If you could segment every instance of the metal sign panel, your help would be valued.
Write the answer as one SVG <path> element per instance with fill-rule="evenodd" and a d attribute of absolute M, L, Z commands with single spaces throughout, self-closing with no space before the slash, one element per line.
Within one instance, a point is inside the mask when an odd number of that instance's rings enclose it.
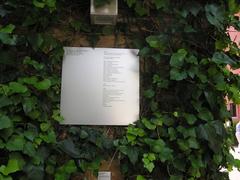
<path fill-rule="evenodd" d="M 65 51 L 62 68 L 61 106 L 61 113 L 64 118 L 63 124 L 96 125 L 127 125 L 137 120 L 139 116 L 139 57 L 137 56 L 138 50 L 134 49 L 101 48 L 94 48 L 64 47 Z"/>

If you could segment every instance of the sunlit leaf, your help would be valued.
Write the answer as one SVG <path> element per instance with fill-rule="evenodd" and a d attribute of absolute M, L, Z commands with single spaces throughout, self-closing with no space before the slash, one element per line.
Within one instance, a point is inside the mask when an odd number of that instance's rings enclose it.
<path fill-rule="evenodd" d="M 15 28 L 15 25 L 11 24 L 8 25 L 4 27 L 0 28 L 0 33 L 4 33 L 11 34 Z"/>

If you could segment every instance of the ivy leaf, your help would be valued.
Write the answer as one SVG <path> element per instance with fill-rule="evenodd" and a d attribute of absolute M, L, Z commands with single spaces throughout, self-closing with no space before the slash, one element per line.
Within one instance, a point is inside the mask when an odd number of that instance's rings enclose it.
<path fill-rule="evenodd" d="M 180 125 L 180 126 L 177 127 L 178 132 L 182 133 L 184 138 L 191 137 L 196 137 L 196 133 L 195 128 L 186 128 Z"/>
<path fill-rule="evenodd" d="M 154 74 L 153 78 L 153 82 L 155 85 L 156 83 L 158 87 L 163 88 L 167 88 L 169 85 L 169 81 L 160 77 L 158 76 L 160 75 Z"/>
<path fill-rule="evenodd" d="M 170 141 L 176 140 L 177 136 L 177 134 L 175 130 L 173 130 L 175 129 L 171 127 L 169 128 L 168 129 L 168 134 L 170 138 Z"/>
<path fill-rule="evenodd" d="M 35 137 L 37 137 L 38 133 L 37 129 L 29 129 L 31 130 L 24 131 L 24 134 L 25 138 L 31 141 L 34 141 Z"/>
<path fill-rule="evenodd" d="M 21 84 L 17 82 L 10 82 L 9 84 L 9 88 L 12 92 L 13 93 L 23 93 L 27 92 L 28 88 L 24 85 Z"/>
<path fill-rule="evenodd" d="M 217 97 L 213 92 L 209 91 L 204 91 L 204 96 L 205 94 L 206 99 L 212 110 L 215 110 L 216 106 L 215 108 L 215 102 L 217 102 Z"/>
<path fill-rule="evenodd" d="M 43 132 L 46 132 L 51 126 L 51 124 L 49 123 L 42 123 L 41 122 L 40 127 Z"/>
<path fill-rule="evenodd" d="M 15 28 L 15 25 L 11 24 L 10 24 L 6 26 L 1 28 L 0 31 L 0 33 L 4 33 L 11 34 Z"/>
<path fill-rule="evenodd" d="M 135 164 L 137 162 L 139 153 L 138 150 L 138 148 L 136 147 L 127 147 L 127 155 L 132 164 Z"/>
<path fill-rule="evenodd" d="M 146 178 L 144 176 L 140 175 L 138 175 L 136 180 L 146 180 Z"/>
<path fill-rule="evenodd" d="M 150 98 L 154 97 L 155 93 L 152 89 L 149 89 L 145 91 L 144 94 L 145 97 Z"/>
<path fill-rule="evenodd" d="M 136 3 L 136 0 L 126 0 L 128 6 L 131 7 Z"/>
<path fill-rule="evenodd" d="M 27 142 L 24 146 L 24 148 L 23 153 L 31 157 L 34 157 L 36 155 L 36 151 L 34 147 L 34 144 L 31 142 Z"/>
<path fill-rule="evenodd" d="M 159 53 L 155 53 L 150 56 L 158 63 L 160 62 L 161 58 L 161 54 Z"/>
<path fill-rule="evenodd" d="M 229 87 L 228 90 L 230 93 L 229 92 L 231 99 L 235 102 L 233 103 L 240 104 L 240 92 L 239 88 L 236 87 L 232 85 L 232 86 Z"/>
<path fill-rule="evenodd" d="M 178 139 L 177 142 L 177 143 L 179 147 L 182 151 L 186 151 L 189 150 L 189 146 L 187 141 L 182 139 Z"/>
<path fill-rule="evenodd" d="M 44 164 L 44 160 L 46 163 L 46 161 L 49 157 L 50 153 L 48 147 L 46 146 L 37 146 L 39 147 L 35 148 L 36 152 L 35 156 L 33 158 L 33 163 L 39 167 Z"/>
<path fill-rule="evenodd" d="M 191 66 L 190 69 L 189 68 L 187 72 L 189 76 L 193 79 L 194 78 L 197 73 L 198 75 L 198 67 L 196 66 Z"/>
<path fill-rule="evenodd" d="M 192 137 L 188 139 L 188 143 L 190 148 L 197 149 L 199 148 L 199 144 L 196 139 L 197 138 Z"/>
<path fill-rule="evenodd" d="M 224 10 L 217 5 L 215 4 L 207 4 L 205 7 L 206 16 L 208 21 L 209 21 L 209 23 L 222 30 L 223 29 L 224 15 Z"/>
<path fill-rule="evenodd" d="M 196 66 L 191 66 L 189 70 L 187 72 L 189 76 L 193 79 L 198 72 L 198 67 Z"/>
<path fill-rule="evenodd" d="M 228 1 L 228 6 L 231 13 L 232 14 L 238 13 L 240 8 L 239 2 L 236 2 L 236 0 L 228 0 L 227 3 Z"/>
<path fill-rule="evenodd" d="M 7 106 L 12 104 L 12 100 L 6 96 L 0 96 L 0 108 Z"/>
<path fill-rule="evenodd" d="M 21 83 L 23 83 L 33 85 L 37 83 L 38 79 L 36 76 L 31 76 L 33 77 L 28 77 L 20 78 L 17 80 Z"/>
<path fill-rule="evenodd" d="M 231 65 L 235 65 L 237 63 L 234 61 L 228 56 L 224 53 L 222 52 L 215 52 L 212 58 L 213 62 L 214 62 L 218 64 L 222 64 L 227 65 L 227 64 Z"/>
<path fill-rule="evenodd" d="M 151 46 L 150 47 L 156 48 L 160 47 L 158 46 L 160 45 L 158 36 L 150 36 L 146 38 L 147 43 Z"/>
<path fill-rule="evenodd" d="M 228 43 L 225 41 L 221 39 L 220 40 L 216 40 L 215 43 L 215 49 L 218 50 L 222 50 L 227 48 L 228 47 Z"/>
<path fill-rule="evenodd" d="M 167 147 L 164 147 L 159 153 L 159 157 L 162 163 L 163 162 L 164 162 L 168 160 L 172 160 L 173 159 L 173 155 L 172 154 L 173 150 Z"/>
<path fill-rule="evenodd" d="M 45 3 L 44 2 L 40 2 L 37 0 L 33 0 L 33 2 L 32 2 L 35 7 L 40 8 L 44 8 L 45 7 Z"/>
<path fill-rule="evenodd" d="M 155 166 L 153 162 L 154 161 L 156 160 L 156 157 L 154 153 L 145 153 L 143 156 L 142 160 L 144 164 L 144 167 L 151 173 L 153 170 Z"/>
<path fill-rule="evenodd" d="M 222 138 L 219 137 L 221 136 L 217 136 L 217 133 L 215 128 L 213 127 L 208 123 L 207 124 L 201 125 L 198 127 L 198 137 L 199 137 L 208 141 L 209 146 L 215 153 L 219 153 L 217 152 L 221 151 L 221 146 Z"/>
<path fill-rule="evenodd" d="M 184 172 L 186 167 L 186 162 L 185 164 L 184 159 L 180 158 L 175 158 L 174 161 L 173 166 L 177 169 L 183 172 Z"/>
<path fill-rule="evenodd" d="M 55 121 L 59 122 L 61 122 L 65 119 L 61 116 L 60 111 L 59 109 L 58 109 L 54 110 L 53 111 L 52 117 Z"/>
<path fill-rule="evenodd" d="M 39 137 L 40 135 L 40 138 L 43 138 L 41 139 L 48 143 L 55 143 L 56 141 L 56 135 L 54 131 L 53 130 L 49 130 L 48 132 L 47 130 L 47 134 L 40 133 Z"/>
<path fill-rule="evenodd" d="M 143 129 L 129 126 L 127 129 L 127 133 L 126 137 L 127 135 L 127 140 L 133 144 L 134 144 L 137 137 L 140 136 L 138 137 L 143 137 L 145 135 L 145 131 Z"/>
<path fill-rule="evenodd" d="M 40 111 L 35 109 L 36 110 L 33 110 L 25 115 L 27 115 L 27 116 L 34 120 L 38 119 L 40 117 L 41 113 Z"/>
<path fill-rule="evenodd" d="M 33 179 L 36 180 L 43 180 L 44 178 L 44 176 L 45 174 L 43 165 L 39 165 L 27 164 L 25 168 L 24 166 L 24 171 L 27 175 L 27 177 L 25 177 L 26 179 L 33 180 Z"/>
<path fill-rule="evenodd" d="M 0 137 L 6 141 L 4 142 L 8 142 L 9 141 L 9 137 L 14 133 L 14 128 L 12 125 L 12 127 L 4 129 L 1 130 Z"/>
<path fill-rule="evenodd" d="M 17 41 L 17 35 L 12 35 L 5 33 L 0 33 L 0 41 L 4 44 L 8 45 L 12 45 L 12 46 L 16 45 Z"/>
<path fill-rule="evenodd" d="M 205 73 L 201 71 L 196 74 L 196 75 L 200 80 L 202 83 L 206 83 L 208 80 L 207 76 L 204 74 Z"/>
<path fill-rule="evenodd" d="M 170 61 L 170 65 L 173 67 L 179 68 L 182 67 L 183 63 L 184 65 L 184 60 L 187 54 L 187 51 L 184 49 L 180 49 L 176 52 L 178 53 L 173 53 L 173 55 L 171 57 Z"/>
<path fill-rule="evenodd" d="M 153 140 L 149 139 L 148 141 L 150 142 L 148 142 L 151 147 L 152 151 L 156 153 L 158 153 L 162 152 L 162 151 L 165 147 L 165 142 L 161 139 Z"/>
<path fill-rule="evenodd" d="M 23 136 L 21 135 L 13 135 L 8 141 L 6 145 L 6 148 L 10 151 L 22 151 L 24 147 L 25 143 L 25 140 Z"/>
<path fill-rule="evenodd" d="M 168 0 L 154 0 L 154 2 L 156 6 L 157 9 L 163 8 L 167 7 L 167 6 L 169 2 Z"/>
<path fill-rule="evenodd" d="M 202 108 L 198 114 L 198 117 L 203 120 L 208 121 L 212 121 L 214 118 L 212 114 L 208 109 L 204 108 Z"/>
<path fill-rule="evenodd" d="M 43 69 L 44 68 L 44 64 L 38 63 L 37 61 L 33 60 L 29 57 L 28 56 L 24 58 L 23 63 L 23 64 L 32 65 L 35 69 L 39 71 Z"/>
<path fill-rule="evenodd" d="M 190 155 L 189 159 L 191 162 L 193 168 L 199 168 L 204 167 L 204 165 L 200 155 L 197 156 L 197 157 L 193 155 Z"/>
<path fill-rule="evenodd" d="M 34 87 L 39 90 L 46 90 L 50 88 L 51 86 L 51 81 L 49 79 L 45 79 L 41 81 L 36 83 L 35 85 L 34 83 Z"/>
<path fill-rule="evenodd" d="M 44 40 L 42 34 L 38 34 L 40 33 L 34 35 L 30 35 L 28 38 L 28 40 L 34 50 L 36 51 L 41 47 L 44 42 Z"/>
<path fill-rule="evenodd" d="M 25 164 L 25 163 L 22 157 L 18 154 L 12 154 L 14 155 L 10 155 L 10 159 L 9 159 L 7 164 L 6 166 L 4 165 L 0 166 L 0 172 L 4 175 L 6 176 L 12 173 L 14 173 L 22 169 L 24 164 Z"/>
<path fill-rule="evenodd" d="M 171 80 L 181 81 L 182 80 L 187 78 L 187 75 L 186 71 L 182 71 L 182 73 L 179 69 L 173 68 L 172 68 L 170 72 L 170 76 Z"/>
<path fill-rule="evenodd" d="M 151 53 L 151 49 L 149 47 L 145 47 L 141 49 L 138 54 L 139 56 L 146 57 Z"/>
<path fill-rule="evenodd" d="M 166 48 L 166 42 L 168 41 L 168 37 L 165 35 L 161 35 L 155 36 L 157 35 L 151 35 L 153 36 L 148 36 L 146 39 L 146 40 L 150 47 L 154 48 L 159 49 L 162 54 Z"/>
<path fill-rule="evenodd" d="M 151 122 L 145 118 L 144 119 L 143 117 L 142 122 L 146 128 L 150 129 L 148 130 L 152 130 L 156 129 L 156 125 Z"/>
<path fill-rule="evenodd" d="M 222 161 L 223 157 L 222 154 L 214 154 L 213 157 L 214 164 L 215 162 L 218 166 Z"/>
<path fill-rule="evenodd" d="M 62 141 L 59 142 L 58 145 L 60 149 L 70 156 L 74 158 L 79 158 L 81 157 L 79 149 L 77 149 L 77 148 L 72 140 L 68 138 L 69 139 L 66 139 Z"/>
<path fill-rule="evenodd" d="M 196 116 L 192 114 L 185 113 L 184 116 L 185 117 L 187 122 L 189 125 L 193 125 L 197 120 Z"/>
<path fill-rule="evenodd" d="M 0 113 L 0 130 L 3 129 L 9 128 L 12 127 L 12 123 L 9 117 L 4 115 L 1 115 Z"/>
<path fill-rule="evenodd" d="M 48 7 L 51 8 L 55 8 L 56 6 L 56 0 L 46 0 L 45 2 Z"/>
<path fill-rule="evenodd" d="M 186 58 L 186 62 L 188 62 L 192 64 L 198 65 L 198 61 L 196 57 L 192 55 L 190 57 Z"/>
<path fill-rule="evenodd" d="M 209 139 L 209 135 L 208 131 L 209 133 L 209 128 L 208 124 L 204 125 L 200 125 L 198 128 L 198 133 L 199 137 L 208 141 Z"/>
<path fill-rule="evenodd" d="M 24 99 L 22 103 L 23 109 L 26 114 L 27 114 L 33 110 L 33 108 L 34 110 L 37 103 L 37 99 L 33 96 L 33 97 L 24 98 Z"/>
<path fill-rule="evenodd" d="M 157 111 L 158 107 L 158 103 L 153 100 L 150 102 L 150 107 L 153 112 Z M 154 123 L 154 122 L 153 121 L 153 123 Z"/>
<path fill-rule="evenodd" d="M 63 165 L 57 169 L 55 176 L 55 180 L 61 180 L 70 179 L 70 175 L 76 171 L 77 171 L 77 168 L 75 164 L 74 160 L 70 160 Z"/>
<path fill-rule="evenodd" d="M 88 131 L 82 130 L 80 130 L 80 135 L 78 136 L 82 139 L 85 139 L 90 135 L 86 132 Z"/>
<path fill-rule="evenodd" d="M 224 124 L 219 121 L 213 121 L 211 122 L 211 126 L 213 126 L 216 131 L 216 135 L 217 134 L 221 136 L 225 136 L 226 131 L 225 130 Z"/>
<path fill-rule="evenodd" d="M 192 15 L 197 16 L 199 12 L 202 8 L 201 4 L 195 1 L 190 1 L 187 3 L 187 7 L 186 7 L 189 11 L 189 13 L 190 11 Z"/>
<path fill-rule="evenodd" d="M 145 7 L 143 6 L 143 2 L 139 1 L 136 1 L 135 10 L 139 16 L 142 16 L 147 14 L 147 11 Z"/>

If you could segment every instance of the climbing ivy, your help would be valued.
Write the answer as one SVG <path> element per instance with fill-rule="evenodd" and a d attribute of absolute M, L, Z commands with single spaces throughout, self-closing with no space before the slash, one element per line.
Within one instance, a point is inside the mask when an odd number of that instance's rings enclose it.
<path fill-rule="evenodd" d="M 227 179 L 227 174 L 222 168 L 230 170 L 235 166 L 239 168 L 240 162 L 232 157 L 229 151 L 233 143 L 231 129 L 223 125 L 230 119 L 230 114 L 226 108 L 225 97 L 231 99 L 236 103 L 240 103 L 240 78 L 225 67 L 230 64 L 233 69 L 239 68 L 239 47 L 231 41 L 225 30 L 231 25 L 240 30 L 240 24 L 235 14 L 240 11 L 239 5 L 236 0 L 222 1 L 211 1 L 127 0 L 119 2 L 119 22 L 115 27 L 90 25 L 88 18 L 90 1 L 40 0 L 2 0 L 0 6 L 0 136 L 0 179 L 54 179 L 59 180 L 75 178 L 82 179 L 85 172 L 91 172 L 96 175 L 102 161 L 116 158 L 120 161 L 122 173 L 126 179 L 135 179 L 139 180 L 150 179 Z M 74 34 L 86 35 L 91 45 L 96 45 L 100 35 L 114 35 L 117 43 L 118 35 L 124 35 L 126 39 L 126 46 L 140 49 L 139 55 L 141 59 L 141 111 L 140 118 L 136 123 L 125 128 L 72 126 L 64 126 L 59 124 L 63 119 L 60 114 L 59 106 L 61 78 L 61 62 L 63 54 L 63 47 L 70 43 Z M 53 32 L 56 28 L 69 38 L 61 39 Z M 110 1 L 97 1 L 96 6 L 100 6 Z"/>
<path fill-rule="evenodd" d="M 130 176 L 139 173 L 143 175 L 136 177 L 142 179 L 152 177 L 156 180 L 160 177 L 164 179 L 224 179 L 228 177 L 220 169 L 224 167 L 229 170 L 234 166 L 239 165 L 239 161 L 234 159 L 229 153 L 231 143 L 229 131 L 223 125 L 231 117 L 226 108 L 225 96 L 229 96 L 235 103 L 239 103 L 240 94 L 239 87 L 240 77 L 232 74 L 225 66 L 229 64 L 234 68 L 239 67 L 239 49 L 236 44 L 231 42 L 226 31 L 227 27 L 232 25 L 239 29 L 239 22 L 234 18 L 234 14 L 240 10 L 239 5 L 234 0 L 227 3 L 212 1 L 205 2 L 201 1 L 187 2 L 182 1 L 174 2 L 158 0 L 152 1 L 146 1 L 126 0 L 128 6 L 134 8 L 138 16 L 151 16 L 153 25 L 151 31 L 145 32 L 145 42 L 141 48 L 140 54 L 144 59 L 146 66 L 143 73 L 145 77 L 143 82 L 145 91 L 143 92 L 145 112 L 141 119 L 134 125 L 127 128 L 126 136 L 116 142 L 119 151 L 126 155 L 122 159 L 124 166 L 124 172 Z"/>

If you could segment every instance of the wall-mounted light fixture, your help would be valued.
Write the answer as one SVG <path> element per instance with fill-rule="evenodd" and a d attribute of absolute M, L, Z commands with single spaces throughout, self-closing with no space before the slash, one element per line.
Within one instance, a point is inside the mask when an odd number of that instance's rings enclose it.
<path fill-rule="evenodd" d="M 91 9 L 90 7 L 91 22 L 92 24 L 107 25 L 115 25 L 117 20 L 118 8 L 118 0 L 112 0 L 108 3 L 102 6 L 98 7 L 95 6 L 95 0 L 91 0 Z"/>

